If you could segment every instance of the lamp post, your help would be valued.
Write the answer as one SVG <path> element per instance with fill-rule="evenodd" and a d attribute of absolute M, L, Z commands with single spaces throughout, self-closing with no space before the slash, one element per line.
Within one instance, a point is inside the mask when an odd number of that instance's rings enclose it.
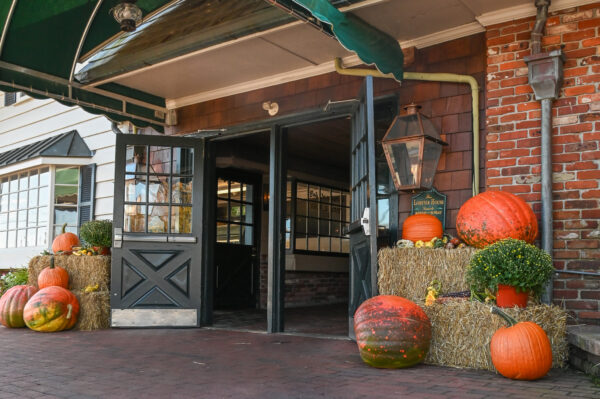
<path fill-rule="evenodd" d="M 418 112 L 419 105 L 411 104 L 403 108 L 407 111 L 405 115 L 399 115 L 395 118 L 383 139 L 382 143 L 387 162 L 392 175 L 395 186 L 398 191 L 411 191 L 431 189 L 442 149 L 447 143 L 442 140 L 436 128 L 430 119 Z"/>

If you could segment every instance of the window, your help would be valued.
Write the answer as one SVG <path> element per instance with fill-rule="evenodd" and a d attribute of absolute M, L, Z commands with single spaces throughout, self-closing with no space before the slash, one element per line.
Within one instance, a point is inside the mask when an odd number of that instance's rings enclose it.
<path fill-rule="evenodd" d="M 54 237 L 62 233 L 62 226 L 67 223 L 66 231 L 72 232 L 77 234 L 78 216 L 79 171 L 79 167 L 56 167 L 55 171 L 54 198 L 53 204 L 54 206 Z"/>
<path fill-rule="evenodd" d="M 4 106 L 9 106 L 15 104 L 17 100 L 17 93 L 15 92 L 11 92 L 13 93 L 5 93 L 4 98 Z"/>
<path fill-rule="evenodd" d="M 254 227 L 253 222 L 253 204 L 254 186 L 233 180 L 228 180 L 219 178 L 217 184 L 217 242 L 222 243 L 248 245 L 253 245 L 253 231 Z"/>
<path fill-rule="evenodd" d="M 48 167 L 23 172 L 7 177 L 2 178 L 0 184 L 0 248 L 9 248 L 35 246 L 46 246 L 48 242 L 48 229 L 50 172 Z"/>
<path fill-rule="evenodd" d="M 350 217 L 350 196 L 349 192 L 334 188 L 303 182 L 290 182 L 287 188 L 287 196 L 286 245 L 286 249 L 292 249 L 296 252 L 305 251 L 327 254 L 347 254 L 349 250 L 349 238 L 342 233 L 343 229 L 348 226 Z"/>

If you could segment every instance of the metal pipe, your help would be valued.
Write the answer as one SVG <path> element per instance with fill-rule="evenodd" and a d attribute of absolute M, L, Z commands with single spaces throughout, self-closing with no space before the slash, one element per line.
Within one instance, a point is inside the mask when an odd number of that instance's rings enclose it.
<path fill-rule="evenodd" d="M 537 9 L 535 24 L 531 34 L 532 41 L 531 39 L 532 54 L 537 54 L 541 52 L 541 40 L 543 36 L 542 32 L 547 20 L 548 9 L 552 0 L 535 0 L 535 5 Z"/>
<path fill-rule="evenodd" d="M 471 76 L 447 73 L 404 72 L 404 79 L 409 80 L 432 81 L 441 82 L 462 83 L 469 84 L 471 88 L 472 102 L 472 112 L 473 150 L 473 181 L 472 192 L 475 197 L 479 192 L 479 182 L 480 178 L 479 169 L 479 145 L 480 141 L 479 136 L 479 87 L 476 79 Z M 356 68 L 348 69 L 343 67 L 342 62 L 340 58 L 335 58 L 334 62 L 337 73 L 344 75 L 357 76 L 365 76 L 370 75 L 376 77 L 389 78 L 396 79 L 392 74 L 384 74 L 377 70 Z"/>
<path fill-rule="evenodd" d="M 542 212 L 541 218 L 542 230 L 542 249 L 552 256 L 553 246 L 553 219 L 552 176 L 552 124 L 551 120 L 552 110 L 552 98 L 546 98 L 541 100 L 542 111 L 541 122 L 541 190 Z M 549 303 L 552 298 L 552 285 L 548 284 L 542 297 L 543 301 Z"/>

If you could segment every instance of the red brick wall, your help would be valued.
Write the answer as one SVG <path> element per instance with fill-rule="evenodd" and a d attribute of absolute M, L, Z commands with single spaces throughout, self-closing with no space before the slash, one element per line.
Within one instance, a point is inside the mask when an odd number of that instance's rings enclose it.
<path fill-rule="evenodd" d="M 553 133 L 552 159 L 553 163 L 554 255 L 556 269 L 600 272 L 600 233 L 598 229 L 600 188 L 600 51 L 600 3 L 550 13 L 543 42 L 544 51 L 562 47 L 566 57 L 564 68 L 564 84 L 559 97 L 553 104 Z M 515 193 L 530 203 L 536 212 L 540 212 L 540 115 L 540 103 L 534 99 L 532 88 L 528 85 L 527 68 L 522 58 L 530 53 L 530 35 L 534 22 L 534 17 L 487 27 L 487 125 L 486 186 L 488 190 L 501 190 Z M 600 324 L 600 278 L 561 273 L 554 283 L 555 303 L 564 305 L 579 321 Z"/>

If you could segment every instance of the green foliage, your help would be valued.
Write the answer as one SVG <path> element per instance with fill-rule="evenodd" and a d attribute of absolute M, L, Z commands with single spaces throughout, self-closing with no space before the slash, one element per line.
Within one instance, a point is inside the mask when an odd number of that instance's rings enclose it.
<path fill-rule="evenodd" d="M 0 279 L 0 295 L 4 294 L 7 290 L 17 285 L 22 285 L 27 284 L 28 278 L 28 268 L 22 268 L 20 269 L 14 269 L 4 275 Z"/>
<path fill-rule="evenodd" d="M 472 258 L 466 274 L 467 281 L 473 290 L 481 293 L 487 289 L 495 293 L 498 284 L 512 285 L 519 291 L 530 291 L 539 296 L 544 286 L 550 279 L 554 270 L 551 257 L 544 251 L 524 241 L 508 238 L 492 244 L 477 252 Z"/>
<path fill-rule="evenodd" d="M 108 220 L 93 220 L 83 224 L 80 229 L 80 238 L 86 243 L 91 246 L 106 247 L 112 247 L 112 221 Z"/>

